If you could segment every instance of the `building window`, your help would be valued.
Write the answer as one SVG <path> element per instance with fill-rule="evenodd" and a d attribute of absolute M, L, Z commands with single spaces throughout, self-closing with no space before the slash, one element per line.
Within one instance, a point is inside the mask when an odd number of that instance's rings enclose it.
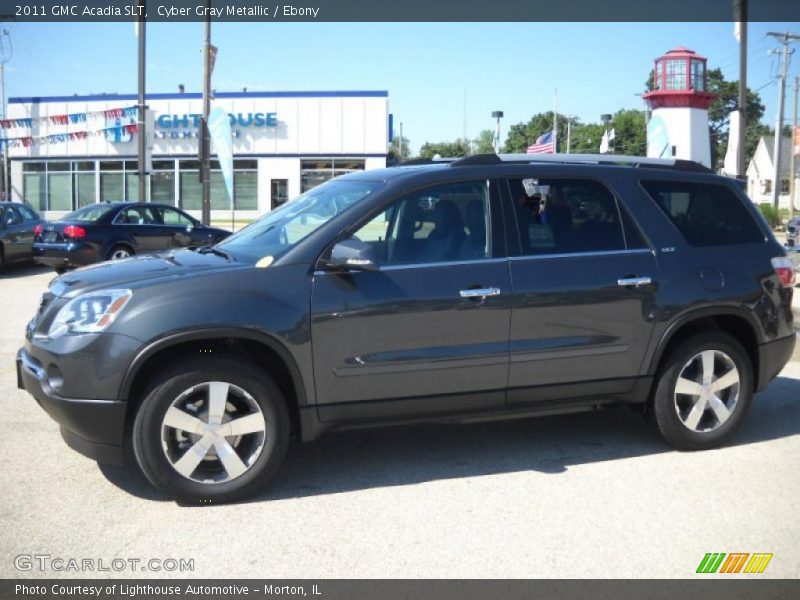
<path fill-rule="evenodd" d="M 153 170 L 150 177 L 151 201 L 169 205 L 175 205 L 175 160 L 161 160 L 152 162 Z"/>
<path fill-rule="evenodd" d="M 779 193 L 784 195 L 790 193 L 790 183 L 788 179 L 782 179 L 781 182 L 780 191 Z"/>
<path fill-rule="evenodd" d="M 288 199 L 288 179 L 271 179 L 271 203 L 270 208 L 273 210 L 284 204 Z"/>
<path fill-rule="evenodd" d="M 257 182 L 257 160 L 234 160 L 234 209 L 239 210 L 258 210 Z M 202 185 L 199 179 L 199 161 L 189 160 L 179 161 L 180 189 L 180 206 L 185 210 L 202 210 Z M 210 184 L 211 210 L 231 210 L 231 205 L 218 160 L 211 163 Z"/>
<path fill-rule="evenodd" d="M 705 91 L 705 64 L 702 60 L 692 59 L 691 64 L 691 73 L 692 89 L 696 91 Z"/>
<path fill-rule="evenodd" d="M 686 65 L 687 61 L 684 59 L 668 59 L 666 65 L 666 90 L 683 90 L 687 88 L 686 81 Z"/>
<path fill-rule="evenodd" d="M 337 176 L 351 172 L 360 170 L 364 170 L 365 161 L 362 159 L 321 159 L 306 159 L 301 161 L 301 194 Z"/>
<path fill-rule="evenodd" d="M 766 180 L 762 180 L 762 194 L 770 194 L 772 189 L 772 181 L 768 179 Z"/>
<path fill-rule="evenodd" d="M 96 180 L 95 171 L 95 161 L 80 161 L 73 163 L 73 187 L 75 199 L 75 208 L 80 208 L 97 202 L 95 182 Z"/>
<path fill-rule="evenodd" d="M 124 201 L 124 169 L 122 161 L 100 161 L 100 200 L 105 202 L 108 201 Z"/>
<path fill-rule="evenodd" d="M 39 211 L 43 211 L 47 210 L 46 203 L 46 184 L 45 163 L 41 162 L 24 162 L 22 167 L 23 169 L 23 201 L 34 207 Z"/>
<path fill-rule="evenodd" d="M 96 202 L 95 185 L 95 161 L 44 161 L 40 162 L 23 162 L 23 200 L 41 211 L 53 211 L 66 212 Z"/>

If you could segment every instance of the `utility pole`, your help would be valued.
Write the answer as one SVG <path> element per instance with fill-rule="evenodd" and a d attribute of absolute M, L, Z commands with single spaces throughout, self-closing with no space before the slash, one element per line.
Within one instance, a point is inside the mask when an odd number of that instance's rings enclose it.
<path fill-rule="evenodd" d="M 8 30 L 4 28 L 0 34 L 0 104 L 2 107 L 2 118 L 7 119 L 7 111 L 4 77 L 5 65 L 11 58 L 12 54 L 11 38 Z M 2 186 L 0 200 L 11 200 L 10 185 L 9 160 L 8 154 L 9 150 L 8 145 L 4 144 L 2 148 L 3 162 L 3 167 Z M 8 52 L 6 52 L 6 46 L 3 41 L 7 41 Z"/>
<path fill-rule="evenodd" d="M 210 0 L 205 0 L 205 15 L 204 60 L 203 95 L 201 127 L 199 133 L 200 157 L 200 174 L 202 186 L 202 223 L 210 226 L 210 141 L 208 127 L 208 119 L 210 111 L 211 79 L 211 27 Z"/>
<path fill-rule="evenodd" d="M 785 87 L 787 75 L 789 59 L 789 42 L 800 40 L 800 36 L 794 34 L 769 32 L 768 35 L 782 40 L 783 45 L 782 54 L 782 73 L 779 79 L 779 88 L 778 107 L 774 140 L 774 151 L 773 153 L 774 161 L 772 195 L 772 202 L 776 213 L 779 208 L 780 178 L 781 148 L 781 142 L 783 122 Z"/>
<path fill-rule="evenodd" d="M 145 20 L 146 0 L 137 0 L 139 13 L 138 18 L 138 105 L 137 118 L 137 146 L 138 196 L 138 202 L 146 202 L 146 183 L 147 179 L 145 154 L 146 150 L 145 136 L 146 106 L 145 90 L 146 24 Z"/>
<path fill-rule="evenodd" d="M 744 178 L 746 173 L 746 158 L 745 154 L 747 115 L 747 0 L 735 0 L 734 5 L 735 18 L 739 25 L 739 75 L 738 98 L 739 121 L 737 163 L 736 169 L 738 178 Z"/>
<path fill-rule="evenodd" d="M 795 137 L 797 136 L 798 102 L 798 93 L 800 90 L 800 77 L 795 76 L 793 110 L 793 120 L 792 133 L 790 147 L 790 187 L 789 216 L 790 220 L 794 215 L 794 205 L 796 190 L 796 172 L 797 166 L 796 162 L 797 148 L 795 145 Z"/>

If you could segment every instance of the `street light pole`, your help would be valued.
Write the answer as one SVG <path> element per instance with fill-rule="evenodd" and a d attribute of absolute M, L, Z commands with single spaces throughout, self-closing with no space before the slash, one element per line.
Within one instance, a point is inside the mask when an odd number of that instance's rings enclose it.
<path fill-rule="evenodd" d="M 138 0 L 137 4 L 139 12 L 138 19 L 138 93 L 137 132 L 138 202 L 146 202 L 146 183 L 147 177 L 145 159 L 146 146 L 145 141 L 146 101 L 145 87 L 146 29 L 145 13 L 146 9 L 146 0 Z"/>
<path fill-rule="evenodd" d="M 211 77 L 211 29 L 210 0 L 205 0 L 206 18 L 205 22 L 203 100 L 202 115 L 199 140 L 200 148 L 200 173 L 202 185 L 202 223 L 210 226 L 210 144 L 208 128 L 208 118 L 210 111 Z"/>
<path fill-rule="evenodd" d="M 7 120 L 7 109 L 4 76 L 5 68 L 5 63 L 9 61 L 12 54 L 11 40 L 8 29 L 4 29 L 0 34 L 0 104 L 2 107 L 2 118 Z M 9 159 L 8 155 L 9 149 L 8 145 L 4 144 L 2 148 L 3 161 L 2 194 L 0 200 L 12 200 L 11 195 L 9 165 Z M 3 40 L 8 41 L 8 56 L 6 53 Z"/>
<path fill-rule="evenodd" d="M 800 90 L 800 76 L 795 77 L 793 109 L 793 123 L 791 140 L 790 145 L 790 185 L 789 216 L 790 220 L 794 215 L 794 205 L 796 190 L 796 168 L 797 170 L 796 158 L 798 149 L 795 145 L 795 139 L 797 135 L 798 103 L 798 93 Z"/>
<path fill-rule="evenodd" d="M 492 118 L 496 119 L 495 141 L 494 145 L 495 153 L 499 155 L 500 149 L 500 120 L 504 115 L 504 111 L 492 111 Z"/>
<path fill-rule="evenodd" d="M 739 25 L 739 72 L 738 101 L 739 121 L 737 162 L 736 169 L 738 178 L 744 178 L 746 173 L 746 158 L 745 154 L 747 115 L 747 0 L 735 0 L 735 17 Z"/>

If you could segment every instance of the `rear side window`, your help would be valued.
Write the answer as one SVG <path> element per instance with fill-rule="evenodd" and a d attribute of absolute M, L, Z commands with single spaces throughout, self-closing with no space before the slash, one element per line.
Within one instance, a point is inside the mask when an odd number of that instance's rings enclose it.
<path fill-rule="evenodd" d="M 623 229 L 620 210 L 612 193 L 598 182 L 589 180 L 529 178 L 507 180 L 513 201 L 522 255 L 543 255 L 617 251 L 645 247 L 632 222 Z M 626 245 L 626 232 L 629 233 Z"/>
<path fill-rule="evenodd" d="M 757 223 L 737 196 L 726 186 L 710 184 L 664 181 L 643 181 L 641 185 L 692 246 L 720 246 L 764 242 L 764 235 Z"/>

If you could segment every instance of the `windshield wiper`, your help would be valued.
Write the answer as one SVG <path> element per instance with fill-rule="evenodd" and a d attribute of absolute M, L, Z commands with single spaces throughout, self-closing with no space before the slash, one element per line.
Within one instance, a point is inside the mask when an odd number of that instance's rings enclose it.
<path fill-rule="evenodd" d="M 196 253 L 205 254 L 211 253 L 224 258 L 231 262 L 235 261 L 234 256 L 230 253 L 224 250 L 215 247 L 210 245 L 206 245 L 195 249 Z"/>

